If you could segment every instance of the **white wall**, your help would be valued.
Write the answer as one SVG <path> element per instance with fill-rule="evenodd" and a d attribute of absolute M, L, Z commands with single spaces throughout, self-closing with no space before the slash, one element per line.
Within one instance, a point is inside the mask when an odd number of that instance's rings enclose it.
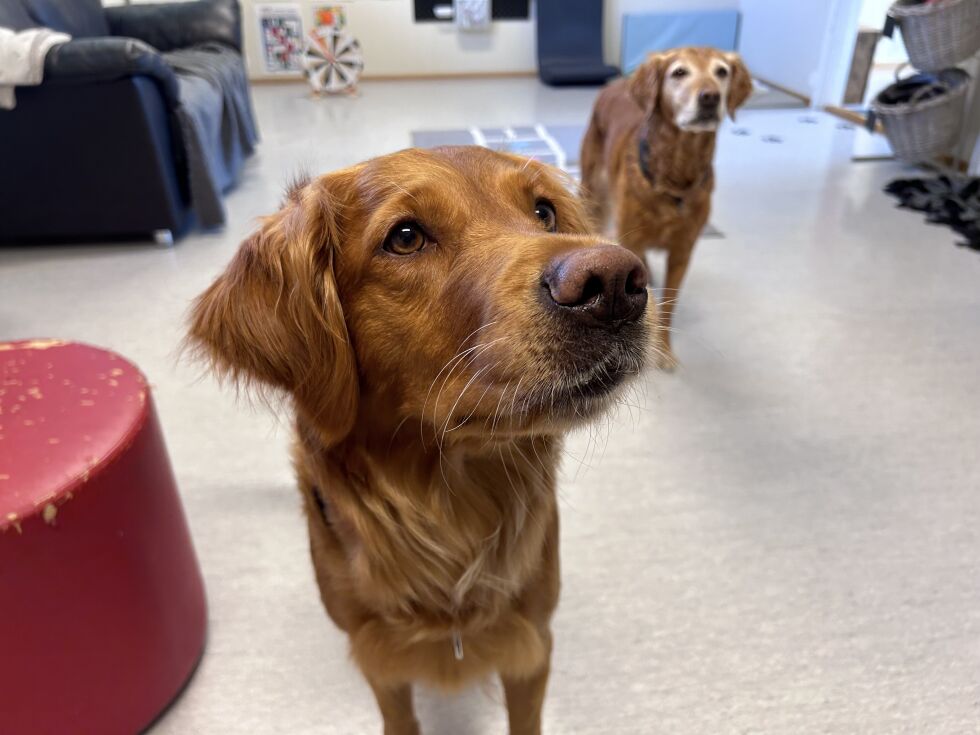
<path fill-rule="evenodd" d="M 660 12 L 732 9 L 739 9 L 740 0 L 604 0 L 604 56 L 607 63 L 619 65 L 620 59 L 620 45 L 623 15 L 629 13 L 656 13 Z"/>
<path fill-rule="evenodd" d="M 414 3 L 410 0 L 357 0 L 350 2 L 323 0 L 299 0 L 304 16 L 304 32 L 313 27 L 313 7 L 323 5 L 344 5 L 347 16 L 347 29 L 360 41 L 365 61 L 364 76 L 402 76 L 468 73 L 534 73 L 536 68 L 535 26 L 533 20 L 507 20 L 494 22 L 488 33 L 459 33 L 453 23 L 415 23 L 414 18 Z M 275 77 L 264 72 L 259 44 L 258 22 L 254 13 L 255 0 L 242 0 L 246 54 L 252 79 Z"/>
<path fill-rule="evenodd" d="M 959 143 L 954 155 L 960 160 L 967 163 L 969 175 L 980 176 L 980 81 L 977 81 L 980 74 L 980 61 L 974 59 L 960 65 L 974 78 L 972 90 L 969 94 L 965 105 L 963 127 Z"/>
<path fill-rule="evenodd" d="M 365 76 L 403 76 L 463 73 L 535 73 L 537 66 L 533 0 L 530 21 L 495 21 L 488 34 L 465 34 L 457 32 L 452 23 L 414 23 L 413 0 L 361 0 L 330 2 L 326 0 L 293 0 L 301 3 L 305 25 L 312 28 L 313 6 L 339 3 L 347 9 L 348 29 L 360 40 L 365 60 Z M 608 63 L 619 64 L 622 17 L 624 13 L 665 12 L 680 10 L 738 9 L 740 0 L 604 0 L 604 57 Z M 254 9 L 257 0 L 242 0 L 246 50 L 252 78 L 269 78 L 262 68 Z"/>
<path fill-rule="evenodd" d="M 409 76 L 463 73 L 535 73 L 537 68 L 533 0 L 530 20 L 495 21 L 487 34 L 465 34 L 457 32 L 452 23 L 415 23 L 413 0 L 281 0 L 300 4 L 304 17 L 304 30 L 313 27 L 313 8 L 322 5 L 342 5 L 346 10 L 349 30 L 361 43 L 365 60 L 364 76 Z M 689 10 L 739 9 L 740 0 L 604 0 L 604 56 L 608 63 L 619 64 L 622 17 L 624 13 L 649 13 Z M 259 44 L 258 25 L 254 11 L 257 2 L 276 2 L 276 0 L 240 0 L 242 5 L 245 49 L 250 75 L 254 79 L 282 77 L 264 72 Z M 119 4 L 123 0 L 103 0 L 104 4 Z M 134 2 L 150 2 L 155 0 L 130 0 Z"/>
<path fill-rule="evenodd" d="M 881 38 L 876 48 L 874 62 L 880 64 L 898 64 L 907 60 L 907 55 L 901 37 L 900 31 L 896 29 L 892 38 Z M 894 0 L 863 0 L 860 12 L 859 21 L 860 27 L 881 30 L 884 26 L 887 10 L 892 4 Z"/>
<path fill-rule="evenodd" d="M 535 73 L 537 68 L 533 0 L 531 4 L 532 19 L 495 21 L 488 33 L 458 33 L 452 23 L 415 23 L 413 0 L 281 0 L 285 4 L 299 4 L 303 15 L 304 33 L 314 26 L 314 7 L 340 5 L 346 9 L 348 29 L 360 42 L 365 58 L 364 76 L 410 76 L 478 73 Z M 256 4 L 274 4 L 277 0 L 241 0 L 245 55 L 251 79 L 284 78 L 283 74 L 270 74 L 265 71 L 259 41 L 258 22 L 254 9 Z M 125 0 L 103 0 L 103 5 L 121 5 Z M 128 0 L 135 3 L 156 2 L 160 0 Z"/>
<path fill-rule="evenodd" d="M 742 16 L 740 50 L 753 74 L 808 97 L 814 97 L 817 77 L 832 6 L 831 0 L 739 0 Z"/>

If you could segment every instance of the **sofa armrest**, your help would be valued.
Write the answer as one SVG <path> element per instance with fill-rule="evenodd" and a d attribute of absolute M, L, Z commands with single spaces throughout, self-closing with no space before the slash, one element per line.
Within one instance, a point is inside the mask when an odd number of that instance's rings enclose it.
<path fill-rule="evenodd" d="M 171 229 L 175 236 L 189 223 L 190 198 L 181 157 L 183 147 L 166 101 L 154 79 L 142 74 L 88 84 L 46 84 L 18 88 L 16 109 L 0 114 L 0 242 L 24 243 L 36 239 L 96 238 L 145 235 L 159 229 Z"/>
<path fill-rule="evenodd" d="M 105 8 L 111 35 L 139 38 L 162 52 L 210 41 L 221 42 L 240 51 L 242 47 L 240 9 L 237 0 L 197 0 L 193 2 L 138 4 Z"/>
<path fill-rule="evenodd" d="M 104 37 L 100 38 L 81 38 L 52 48 L 45 58 L 44 84 L 71 84 L 108 81 L 136 75 L 145 75 L 155 80 L 170 103 L 175 106 L 179 98 L 177 80 L 175 74 L 156 51 L 145 43 L 137 39 Z"/>

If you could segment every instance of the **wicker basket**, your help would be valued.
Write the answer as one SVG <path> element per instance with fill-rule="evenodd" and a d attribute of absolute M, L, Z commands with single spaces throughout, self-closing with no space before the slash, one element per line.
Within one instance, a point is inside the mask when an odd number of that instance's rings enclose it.
<path fill-rule="evenodd" d="M 916 163 L 927 162 L 949 151 L 956 145 L 962 124 L 964 103 L 970 80 L 969 75 L 962 70 L 953 68 L 939 73 L 934 84 L 921 87 L 908 102 L 890 103 L 883 101 L 894 86 L 885 89 L 876 97 L 871 107 L 874 118 L 881 120 L 887 137 L 897 158 Z M 927 99 L 922 97 L 938 93 Z"/>
<path fill-rule="evenodd" d="M 922 71 L 937 71 L 953 66 L 975 55 L 980 49 L 980 0 L 936 0 L 926 3 L 909 0 L 899 0 L 890 7 L 888 14 L 899 25 L 911 64 Z"/>

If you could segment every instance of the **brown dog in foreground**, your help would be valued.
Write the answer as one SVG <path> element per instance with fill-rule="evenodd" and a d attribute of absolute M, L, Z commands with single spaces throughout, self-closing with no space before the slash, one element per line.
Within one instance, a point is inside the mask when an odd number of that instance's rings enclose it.
<path fill-rule="evenodd" d="M 552 642 L 549 623 L 559 595 L 558 528 L 555 482 L 563 434 L 609 408 L 644 361 L 655 313 L 647 309 L 646 268 L 633 253 L 594 236 L 579 202 L 547 166 L 478 148 L 447 148 L 434 151 L 407 150 L 318 178 L 291 189 L 284 206 L 243 243 L 230 266 L 194 304 L 189 338 L 221 375 L 282 390 L 291 396 L 296 414 L 294 462 L 305 505 L 316 577 L 327 613 L 350 637 L 352 655 L 374 689 L 388 735 L 418 734 L 412 702 L 412 682 L 455 688 L 496 671 L 503 680 L 511 734 L 539 734 Z"/>
<path fill-rule="evenodd" d="M 676 365 L 670 345 L 672 312 L 695 244 L 708 219 L 714 182 L 713 163 L 717 129 L 727 111 L 731 116 L 749 97 L 752 87 L 750 75 L 737 54 L 706 48 L 682 48 L 650 55 L 631 77 L 614 81 L 599 94 L 581 149 L 582 189 L 593 225 L 599 231 L 614 235 L 619 243 L 642 258 L 649 247 L 668 251 L 661 316 L 664 344 L 660 359 L 662 368 Z"/>

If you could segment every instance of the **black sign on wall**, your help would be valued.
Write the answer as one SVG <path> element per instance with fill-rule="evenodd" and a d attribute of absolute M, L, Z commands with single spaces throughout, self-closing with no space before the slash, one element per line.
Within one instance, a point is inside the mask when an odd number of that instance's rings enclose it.
<path fill-rule="evenodd" d="M 530 0 L 492 0 L 492 19 L 497 20 L 520 19 L 528 19 L 530 10 Z M 437 18 L 434 12 L 434 7 L 438 5 L 452 5 L 452 0 L 414 0 L 415 16 L 416 22 L 430 22 L 435 21 L 452 22 L 452 18 Z"/>

